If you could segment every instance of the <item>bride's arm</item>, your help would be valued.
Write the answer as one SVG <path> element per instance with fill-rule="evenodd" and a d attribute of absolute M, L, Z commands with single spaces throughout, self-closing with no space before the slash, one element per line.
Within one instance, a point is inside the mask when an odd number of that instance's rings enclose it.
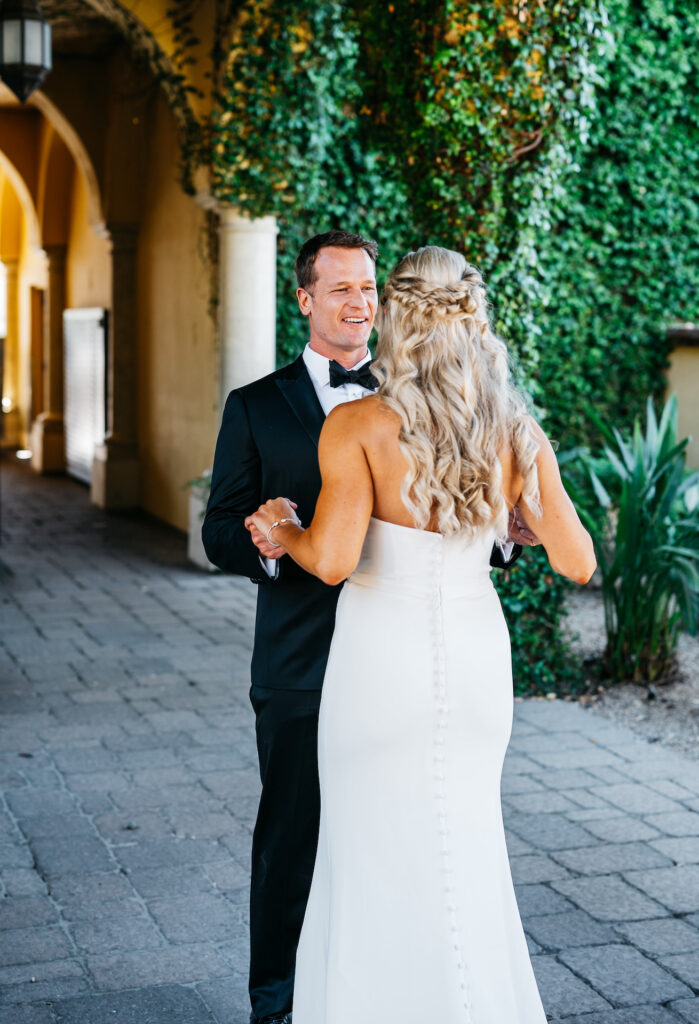
<path fill-rule="evenodd" d="M 272 533 L 274 543 L 283 546 L 287 553 L 304 569 L 331 585 L 339 584 L 352 572 L 358 563 L 374 502 L 372 477 L 364 450 L 359 438 L 363 410 L 356 408 L 360 403 L 351 402 L 337 407 L 326 418 L 319 440 L 319 462 L 322 480 L 322 487 L 311 524 L 305 530 L 290 522 L 275 527 Z M 266 502 L 249 520 L 264 534 L 277 519 L 292 515 L 284 498 Z"/>
<path fill-rule="evenodd" d="M 588 582 L 596 567 L 596 562 L 592 540 L 579 518 L 574 506 L 563 485 L 556 457 L 550 442 L 542 428 L 531 418 L 529 424 L 533 436 L 540 446 L 536 459 L 538 471 L 541 511 L 539 515 L 521 496 L 516 501 L 523 512 L 527 523 L 544 546 L 551 566 L 556 572 L 580 584 Z"/>

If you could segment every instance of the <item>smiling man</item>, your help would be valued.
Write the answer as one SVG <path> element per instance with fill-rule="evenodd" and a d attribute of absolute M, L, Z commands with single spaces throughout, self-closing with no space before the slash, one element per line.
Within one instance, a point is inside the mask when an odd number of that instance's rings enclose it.
<path fill-rule="evenodd" d="M 257 532 L 246 529 L 245 518 L 265 500 L 282 495 L 295 502 L 301 522 L 310 523 L 320 489 L 317 443 L 326 414 L 339 403 L 364 397 L 375 388 L 367 345 L 377 308 L 375 273 L 377 243 L 337 229 L 306 241 L 296 259 L 299 309 L 309 322 L 309 341 L 300 358 L 267 377 L 232 392 L 227 400 L 216 448 L 210 498 L 201 534 L 209 560 L 224 570 L 250 577 L 259 587 L 249 696 L 255 712 L 262 792 L 253 838 L 250 910 L 250 997 L 254 1024 L 287 1024 L 291 1018 L 295 956 L 314 866 L 320 813 L 317 759 L 317 725 L 322 683 L 331 640 L 340 586 L 330 587 L 305 572 Z"/>

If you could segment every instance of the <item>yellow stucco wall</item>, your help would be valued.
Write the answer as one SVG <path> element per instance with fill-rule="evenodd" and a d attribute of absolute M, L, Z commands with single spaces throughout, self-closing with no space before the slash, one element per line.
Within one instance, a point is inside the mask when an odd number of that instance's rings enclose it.
<path fill-rule="evenodd" d="M 18 268 L 18 284 L 17 293 L 18 309 L 17 322 L 18 326 L 17 345 L 17 403 L 20 435 L 19 440 L 22 446 L 27 447 L 29 443 L 29 433 L 31 425 L 30 412 L 32 406 L 31 319 L 31 288 L 46 289 L 46 269 L 44 255 L 29 244 L 26 229 L 23 234 L 23 239 Z M 37 396 L 35 401 L 41 403 L 41 396 Z"/>
<path fill-rule="evenodd" d="M 32 397 L 30 348 L 31 340 L 30 294 L 31 287 L 46 288 L 45 260 L 42 252 L 30 239 L 27 220 L 28 216 L 36 217 L 35 210 L 23 207 L 23 202 L 32 205 L 28 190 L 20 198 L 8 176 L 0 169 L 0 258 L 15 267 L 14 283 L 8 289 L 8 304 L 7 315 L 8 333 L 5 344 L 5 369 L 2 393 L 12 401 L 12 409 L 5 417 L 5 443 L 27 446 Z"/>
<path fill-rule="evenodd" d="M 109 243 L 95 234 L 88 221 L 88 197 L 86 184 L 82 175 L 76 168 L 73 176 L 71 206 L 71 214 L 66 259 L 66 304 L 68 308 L 81 308 L 92 307 L 111 308 L 111 263 Z"/>
<path fill-rule="evenodd" d="M 214 323 L 208 313 L 209 285 L 212 271 L 203 258 L 204 211 L 182 192 L 177 180 L 178 151 L 175 121 L 164 100 L 158 97 L 154 109 L 143 218 L 140 231 L 138 261 L 138 316 L 140 391 L 139 395 L 141 476 L 141 503 L 148 511 L 179 528 L 186 530 L 188 495 L 182 486 L 211 464 L 217 424 L 217 361 Z"/>
<path fill-rule="evenodd" d="M 670 366 L 667 372 L 667 395 L 678 394 L 678 431 L 680 439 L 691 435 L 692 439 L 688 448 L 687 461 L 688 468 L 699 469 L 699 347 L 679 346 L 672 352 Z"/>
<path fill-rule="evenodd" d="M 210 53 L 215 25 L 216 5 L 212 0 L 200 0 L 194 6 L 191 27 L 194 35 L 199 41 L 195 47 L 187 51 L 187 56 L 194 57 L 194 61 L 176 69 L 184 78 L 186 86 L 190 88 L 189 99 L 193 113 L 200 119 L 209 114 L 211 107 L 211 80 L 208 76 L 211 70 L 211 60 Z M 180 47 L 175 37 L 175 28 L 172 17 L 167 13 L 173 6 L 170 0 L 121 0 L 121 5 L 135 15 L 152 36 L 163 53 L 169 58 Z M 109 5 L 102 0 L 93 0 L 93 6 L 104 8 L 105 15 L 109 16 Z"/>

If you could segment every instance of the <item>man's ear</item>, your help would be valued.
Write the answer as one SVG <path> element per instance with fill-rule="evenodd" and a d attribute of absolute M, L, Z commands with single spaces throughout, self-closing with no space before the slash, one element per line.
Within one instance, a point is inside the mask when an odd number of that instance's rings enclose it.
<path fill-rule="evenodd" d="M 311 312 L 311 303 L 312 297 L 305 289 L 298 287 L 296 293 L 300 311 L 305 316 L 309 316 Z"/>

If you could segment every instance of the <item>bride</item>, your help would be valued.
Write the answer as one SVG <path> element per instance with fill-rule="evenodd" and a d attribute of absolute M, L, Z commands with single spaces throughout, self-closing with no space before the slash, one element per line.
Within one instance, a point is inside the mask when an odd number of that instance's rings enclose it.
<path fill-rule="evenodd" d="M 430 245 L 404 257 L 386 282 L 379 309 L 377 357 L 372 369 L 381 383 L 377 394 L 340 406 L 327 416 L 318 450 L 323 484 L 312 523 L 303 530 L 290 503 L 281 497 L 262 505 L 251 521 L 308 571 L 332 585 L 345 579 L 324 684 L 319 723 L 321 826 L 313 880 L 297 956 L 293 1024 L 546 1024 L 516 903 L 502 824 L 500 776 L 512 725 L 513 700 L 509 639 L 500 604 L 488 572 L 493 539 L 506 539 L 509 510 L 517 503 L 545 549 L 553 570 L 583 584 L 596 568 L 592 543 L 562 485 L 553 448 L 509 381 L 506 348 L 490 328 L 482 278 L 460 254 Z"/>

